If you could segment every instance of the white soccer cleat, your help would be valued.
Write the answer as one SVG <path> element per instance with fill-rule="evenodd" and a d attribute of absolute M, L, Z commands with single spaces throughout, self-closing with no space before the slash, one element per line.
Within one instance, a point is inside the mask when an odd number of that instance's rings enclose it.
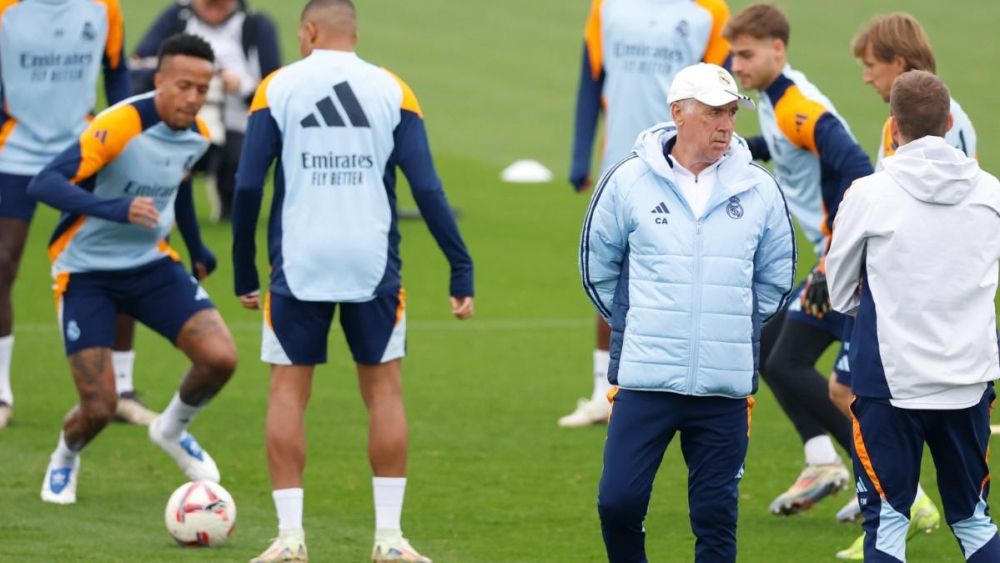
<path fill-rule="evenodd" d="M 183 432 L 179 439 L 170 440 L 163 436 L 160 430 L 161 417 L 156 417 L 149 426 L 149 439 L 156 444 L 173 458 L 179 467 L 191 481 L 207 480 L 216 483 L 220 482 L 220 473 L 212 457 L 201 447 L 193 436 L 187 431 Z"/>
<path fill-rule="evenodd" d="M 45 502 L 59 504 L 74 504 L 76 500 L 76 492 L 80 463 L 78 455 L 71 467 L 58 466 L 51 460 L 48 466 L 41 489 L 41 499 Z"/>
<path fill-rule="evenodd" d="M 568 428 L 584 427 L 596 424 L 606 424 L 610 418 L 611 410 L 611 403 L 605 399 L 602 398 L 594 400 L 584 399 L 579 399 L 575 410 L 571 413 L 562 417 L 558 421 L 558 426 Z"/>
<path fill-rule="evenodd" d="M 138 398 L 134 392 L 126 392 L 119 395 L 116 406 L 115 418 L 120 421 L 139 426 L 149 426 L 159 414 L 145 406 Z"/>
<path fill-rule="evenodd" d="M 302 562 L 308 561 L 308 556 L 303 534 L 283 534 L 274 540 L 272 544 L 262 553 L 258 556 L 250 561 L 250 563 Z"/>
<path fill-rule="evenodd" d="M 850 523 L 862 519 L 861 509 L 858 501 L 857 496 L 853 496 L 850 501 L 841 508 L 836 514 L 837 521 L 843 523 Z"/>
<path fill-rule="evenodd" d="M 0 400 L 0 429 L 6 428 L 11 420 L 13 412 L 12 406 L 4 401 Z"/>
<path fill-rule="evenodd" d="M 372 553 L 372 562 L 377 563 L 414 562 L 415 563 L 432 563 L 432 560 L 418 553 L 401 534 L 399 536 L 387 538 L 376 538 Z"/>
<path fill-rule="evenodd" d="M 828 496 L 847 488 L 851 478 L 850 473 L 839 459 L 836 463 L 807 465 L 795 482 L 789 489 L 777 497 L 770 505 L 770 510 L 773 514 L 785 516 L 800 513 L 808 510 L 815 504 Z"/>

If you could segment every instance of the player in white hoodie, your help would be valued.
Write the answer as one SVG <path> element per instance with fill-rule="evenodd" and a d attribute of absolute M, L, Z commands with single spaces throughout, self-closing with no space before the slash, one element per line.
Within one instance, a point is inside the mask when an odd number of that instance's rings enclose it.
<path fill-rule="evenodd" d="M 926 71 L 910 71 L 897 78 L 890 94 L 891 130 L 899 149 L 883 161 L 883 171 L 855 182 L 840 206 L 826 263 L 832 308 L 856 317 L 850 348 L 853 401 L 854 461 L 858 495 L 865 521 L 865 561 L 905 561 L 905 542 L 924 443 L 928 445 L 935 464 L 946 518 L 968 561 L 1000 561 L 1000 537 L 988 513 L 989 469 L 986 458 L 989 435 L 989 411 L 995 397 L 992 382 L 999 378 L 995 304 L 1000 258 L 1000 182 L 962 152 L 950 147 L 943 137 L 952 124 L 949 91 L 941 80 Z"/>

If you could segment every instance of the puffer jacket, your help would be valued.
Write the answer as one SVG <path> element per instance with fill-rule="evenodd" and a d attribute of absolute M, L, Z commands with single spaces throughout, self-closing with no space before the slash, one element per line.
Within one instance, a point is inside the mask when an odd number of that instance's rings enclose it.
<path fill-rule="evenodd" d="M 791 220 L 780 188 L 770 173 L 753 163 L 745 141 L 734 135 L 728 151 L 717 163 L 717 183 L 701 218 L 695 217 L 677 184 L 671 164 L 664 154 L 677 138 L 674 123 L 663 123 L 641 133 L 630 155 L 608 170 L 596 188 L 586 216 L 581 237 L 579 266 L 585 290 L 600 314 L 612 325 L 610 382 L 626 389 L 673 392 L 688 395 L 742 398 L 755 393 L 760 331 L 763 324 L 784 305 L 795 280 L 795 244 Z"/>

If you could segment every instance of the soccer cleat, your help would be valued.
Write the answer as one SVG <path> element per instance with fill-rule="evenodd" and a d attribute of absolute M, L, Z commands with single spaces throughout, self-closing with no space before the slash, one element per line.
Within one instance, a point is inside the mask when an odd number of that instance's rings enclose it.
<path fill-rule="evenodd" d="M 71 467 L 57 466 L 53 461 L 49 463 L 41 489 L 41 499 L 45 502 L 60 504 L 74 504 L 76 500 L 76 494 L 77 482 L 80 465 L 80 460 L 77 455 Z"/>
<path fill-rule="evenodd" d="M 262 553 L 258 556 L 250 561 L 250 563 L 301 562 L 308 561 L 308 556 L 303 534 L 290 534 L 288 535 L 282 535 L 275 539 L 271 545 Z"/>
<path fill-rule="evenodd" d="M 191 481 L 205 480 L 217 483 L 220 481 L 220 474 L 216 464 L 207 451 L 203 450 L 194 437 L 188 432 L 184 430 L 179 439 L 171 440 L 163 436 L 160 429 L 161 417 L 156 417 L 149 426 L 149 438 L 173 458 L 179 467 Z"/>
<path fill-rule="evenodd" d="M 770 505 L 770 510 L 773 514 L 786 516 L 803 512 L 809 509 L 815 504 L 824 498 L 846 488 L 850 480 L 850 474 L 843 464 L 839 462 L 831 464 L 825 464 L 807 465 L 793 485 L 786 491 L 777 497 Z"/>
<path fill-rule="evenodd" d="M 400 535 L 399 536 L 388 538 L 376 538 L 372 553 L 372 562 L 379 563 L 402 562 L 427 563 L 432 563 L 431 559 L 421 555 L 413 548 L 405 538 Z"/>
<path fill-rule="evenodd" d="M 611 411 L 611 404 L 606 400 L 601 398 L 596 400 L 579 399 L 575 410 L 571 413 L 562 417 L 558 421 L 558 426 L 566 428 L 584 427 L 596 424 L 604 424 L 608 422 Z"/>
<path fill-rule="evenodd" d="M 854 522 L 862 518 L 860 506 L 856 496 L 853 496 L 850 501 L 841 508 L 836 514 L 837 521 L 841 523 L 849 523 Z"/>
<path fill-rule="evenodd" d="M 930 533 L 939 527 L 941 518 L 940 513 L 931 498 L 924 494 L 917 498 L 911 507 L 910 516 L 910 523 L 907 535 L 907 540 L 911 539 L 921 533 Z"/>
<path fill-rule="evenodd" d="M 135 392 L 120 393 L 117 402 L 115 416 L 116 420 L 139 426 L 149 426 L 154 419 L 158 416 L 158 413 L 147 408 L 140 400 Z"/>
<path fill-rule="evenodd" d="M 0 400 L 0 429 L 6 428 L 11 420 L 13 412 L 12 406 L 4 401 Z"/>
<path fill-rule="evenodd" d="M 939 527 L 940 521 L 940 514 L 933 502 L 927 495 L 921 495 L 911 506 L 909 526 L 907 536 L 907 542 L 922 533 L 930 533 Z M 849 547 L 836 553 L 837 560 L 864 560 L 864 541 L 865 535 L 861 534 Z"/>

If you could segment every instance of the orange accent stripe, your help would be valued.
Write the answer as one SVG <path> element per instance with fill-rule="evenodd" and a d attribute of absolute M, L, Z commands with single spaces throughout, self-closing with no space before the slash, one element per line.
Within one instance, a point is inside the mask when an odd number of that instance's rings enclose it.
<path fill-rule="evenodd" d="M 264 318 L 265 322 L 269 329 L 273 330 L 273 325 L 271 315 L 271 295 L 269 290 L 265 296 L 264 309 Z"/>
<path fill-rule="evenodd" d="M 176 262 L 180 262 L 180 257 L 179 253 L 170 246 L 166 239 L 161 240 L 156 249 L 168 256 Z"/>
<path fill-rule="evenodd" d="M 7 119 L 0 128 L 0 149 L 4 146 L 12 133 L 16 125 L 16 120 L 12 117 L 7 117 Z"/>
<path fill-rule="evenodd" d="M 84 224 L 86 217 L 81 216 L 61 235 L 49 246 L 49 260 L 54 263 L 66 248 L 72 239 Z"/>
<path fill-rule="evenodd" d="M 56 275 L 53 287 L 56 308 L 57 312 L 63 296 L 67 289 L 70 278 L 70 273 L 66 272 L 61 272 Z"/>
<path fill-rule="evenodd" d="M 269 102 L 267 98 L 267 92 L 270 82 L 278 73 L 282 71 L 284 67 L 277 69 L 265 77 L 258 85 L 253 98 L 248 112 L 251 114 L 259 110 L 264 109 L 269 107 Z"/>
<path fill-rule="evenodd" d="M 611 387 L 611 389 L 606 393 L 606 397 L 610 404 L 611 404 L 611 408 L 609 412 L 609 416 L 608 420 L 610 421 L 611 414 L 613 411 L 616 396 L 620 389 L 617 385 Z"/>
<path fill-rule="evenodd" d="M 713 23 L 703 58 L 703 62 L 719 65 L 723 65 L 730 52 L 730 44 L 722 35 L 722 31 L 731 14 L 725 0 L 695 0 L 695 3 L 708 11 L 712 17 Z"/>
<path fill-rule="evenodd" d="M 601 11 L 603 0 L 593 0 L 587 22 L 586 21 L 584 32 L 584 39 L 589 59 L 592 79 L 596 80 L 599 78 L 603 68 L 603 48 L 601 16 Z"/>
<path fill-rule="evenodd" d="M 755 397 L 747 397 L 747 436 L 750 437 L 750 432 L 752 420 L 752 411 L 756 403 Z"/>
<path fill-rule="evenodd" d="M 883 157 L 892 156 L 895 152 L 896 148 L 891 133 L 891 117 L 884 122 L 882 133 L 882 147 Z"/>
<path fill-rule="evenodd" d="M 121 57 L 124 40 L 124 18 L 118 0 L 96 0 L 96 3 L 103 4 L 106 6 L 108 25 L 108 34 L 106 43 L 105 52 L 111 68 L 116 69 L 122 64 Z"/>
<path fill-rule="evenodd" d="M 131 140 L 142 133 L 142 122 L 138 111 L 131 103 L 111 108 L 100 113 L 88 126 L 80 136 L 79 141 L 81 159 L 79 167 L 71 182 L 77 183 L 96 174 L 100 169 L 119 155 Z"/>
<path fill-rule="evenodd" d="M 395 321 L 394 326 L 399 324 L 402 319 L 406 309 L 406 292 L 404 288 L 400 288 L 398 296 L 398 304 L 397 308 Z"/>
<path fill-rule="evenodd" d="M 800 148 L 804 148 L 818 155 L 815 137 L 815 128 L 818 121 L 827 111 L 823 105 L 806 97 L 797 86 L 793 84 L 789 87 L 775 105 L 775 113 L 778 126 L 792 144 Z"/>
<path fill-rule="evenodd" d="M 211 140 L 211 134 L 208 127 L 206 123 L 200 116 L 196 116 L 196 125 L 199 133 L 207 140 Z"/>
<path fill-rule="evenodd" d="M 876 490 L 882 499 L 886 499 L 885 493 L 875 472 L 861 433 L 860 423 L 852 411 L 851 416 L 852 420 L 853 438 L 856 453 L 867 475 L 876 488 Z"/>
<path fill-rule="evenodd" d="M 383 68 L 397 83 L 402 88 L 403 98 L 401 102 L 401 109 L 417 114 L 421 118 L 423 118 L 422 110 L 418 101 L 411 87 L 398 76 L 387 69 Z"/>

